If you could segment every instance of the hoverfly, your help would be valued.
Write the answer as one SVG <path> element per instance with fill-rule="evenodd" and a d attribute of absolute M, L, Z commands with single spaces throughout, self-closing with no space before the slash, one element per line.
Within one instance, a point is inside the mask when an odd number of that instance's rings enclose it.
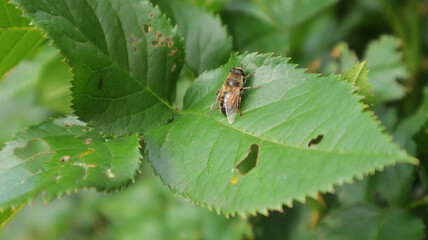
<path fill-rule="evenodd" d="M 261 87 L 243 87 L 246 79 L 251 76 L 254 72 L 246 76 L 241 63 L 241 66 L 238 66 L 231 69 L 223 84 L 221 89 L 216 92 L 216 98 L 211 106 L 210 110 L 215 110 L 219 108 L 221 113 L 227 116 L 229 123 L 233 123 L 235 119 L 237 110 L 242 118 L 239 108 L 241 101 L 241 97 L 240 95 L 243 90 L 248 89 L 259 88 Z"/>

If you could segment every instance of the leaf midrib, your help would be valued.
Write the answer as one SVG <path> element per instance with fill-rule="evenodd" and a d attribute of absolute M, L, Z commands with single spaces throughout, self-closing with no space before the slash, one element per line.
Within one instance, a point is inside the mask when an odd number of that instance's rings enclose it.
<path fill-rule="evenodd" d="M 328 154 L 345 155 L 369 156 L 378 157 L 392 157 L 394 160 L 397 156 L 395 155 L 379 155 L 375 153 L 359 152 L 348 152 L 350 151 L 342 152 L 335 152 L 318 149 L 310 148 L 303 148 L 298 146 L 290 145 L 285 143 L 279 142 L 273 139 L 269 139 L 258 136 L 244 131 L 238 128 L 234 128 L 231 124 L 226 124 L 215 119 L 205 114 L 199 112 L 185 111 L 181 111 L 183 112 L 179 112 L 179 114 L 191 114 L 206 118 L 207 119 L 211 120 L 231 129 L 237 131 L 241 133 L 258 139 L 262 141 L 274 143 L 283 146 L 287 148 L 291 148 L 302 151 L 309 151 Z M 416 162 L 417 160 L 414 158 L 408 159 L 408 161 Z M 399 158 L 404 160 L 406 158 Z"/>

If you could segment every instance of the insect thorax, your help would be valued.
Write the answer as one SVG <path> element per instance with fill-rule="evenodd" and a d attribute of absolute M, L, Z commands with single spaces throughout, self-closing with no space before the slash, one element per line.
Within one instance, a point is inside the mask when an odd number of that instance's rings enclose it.
<path fill-rule="evenodd" d="M 230 88 L 238 87 L 242 86 L 243 80 L 243 76 L 239 75 L 234 75 L 236 74 L 230 73 L 225 82 L 225 85 Z"/>

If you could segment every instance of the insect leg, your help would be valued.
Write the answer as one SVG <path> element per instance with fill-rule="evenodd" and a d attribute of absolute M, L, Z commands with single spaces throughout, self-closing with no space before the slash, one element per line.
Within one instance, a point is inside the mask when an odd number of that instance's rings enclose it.
<path fill-rule="evenodd" d="M 245 79 L 248 78 L 256 72 L 254 71 L 244 77 Z"/>
<path fill-rule="evenodd" d="M 249 89 L 253 89 L 260 88 L 263 86 L 259 86 L 257 87 L 243 87 L 242 90 Z"/>
<path fill-rule="evenodd" d="M 239 113 L 241 118 L 243 116 L 240 110 L 238 109 L 240 108 L 237 108 L 237 109 Z"/>

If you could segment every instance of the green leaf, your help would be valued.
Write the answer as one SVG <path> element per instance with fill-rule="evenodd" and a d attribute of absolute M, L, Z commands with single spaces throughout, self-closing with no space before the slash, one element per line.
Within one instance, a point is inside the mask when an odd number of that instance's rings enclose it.
<path fill-rule="evenodd" d="M 302 24 L 313 18 L 318 14 L 339 1 L 335 0 L 277 0 L 273 1 L 269 0 L 256 0 L 250 1 L 240 0 L 230 1 L 230 3 L 225 12 L 222 16 L 233 37 L 234 46 L 241 50 L 268 52 L 274 52 L 278 54 L 289 54 L 291 44 L 298 42 L 309 45 L 311 44 L 308 39 L 302 36 Z M 319 37 L 310 39 L 311 41 L 319 41 Z M 311 29 L 308 33 L 309 34 L 319 29 Z"/>
<path fill-rule="evenodd" d="M 410 154 L 415 155 L 416 153 L 417 146 L 413 138 L 419 132 L 423 126 L 428 120 L 428 87 L 424 87 L 424 93 L 423 100 L 417 112 L 409 117 L 405 119 L 398 125 L 394 131 L 393 135 L 395 141 L 399 143 L 402 147 L 407 149 Z"/>
<path fill-rule="evenodd" d="M 263 9 L 267 13 L 269 13 L 271 18 L 285 26 L 295 26 L 317 15 L 321 11 L 325 9 L 338 2 L 338 0 L 273 0 L 262 0 L 260 1 L 254 1 L 257 5 Z"/>
<path fill-rule="evenodd" d="M 290 205 L 293 200 L 304 201 L 307 196 L 314 196 L 319 192 L 331 191 L 334 184 L 342 183 L 397 162 L 417 163 L 415 159 L 390 142 L 390 137 L 382 133 L 375 120 L 359 101 L 361 97 L 351 93 L 356 90 L 348 83 L 333 75 L 320 78 L 313 74 L 306 74 L 303 69 L 297 69 L 282 58 L 272 57 L 268 55 L 233 55 L 228 64 L 213 71 L 202 74 L 188 90 L 184 100 L 184 108 L 170 124 L 148 131 L 145 136 L 149 157 L 156 171 L 172 190 L 202 204 L 227 214 L 238 212 L 240 214 L 260 212 L 266 213 L 268 209 L 281 209 L 282 204 Z M 215 91 L 220 88 L 230 69 L 241 63 L 247 73 L 255 71 L 254 75 L 248 80 L 247 86 L 262 86 L 262 88 L 245 91 L 242 95 L 242 103 L 240 107 L 243 116 L 230 125 L 226 117 L 217 112 L 209 112 L 209 108 L 215 97 Z M 248 155 L 248 151 L 254 144 L 258 145 L 256 166 L 244 175 L 236 169 Z"/>
<path fill-rule="evenodd" d="M 50 58 L 55 57 L 55 50 L 51 47 L 42 47 L 36 56 L 31 59 L 21 61 L 0 83 L 0 111 L 1 115 L 0 120 L 0 126 L 8 126 L 6 127 L 0 127 L 0 147 L 4 141 L 11 139 L 13 134 L 23 130 L 27 126 L 35 124 L 48 119 L 51 113 L 45 108 L 38 105 L 36 100 L 38 93 L 36 85 L 37 79 L 43 66 Z"/>
<path fill-rule="evenodd" d="M 181 198 L 174 197 L 168 189 L 162 187 L 160 179 L 154 176 L 152 169 L 145 168 L 149 166 L 144 161 L 142 165 L 144 174 L 137 178 L 135 184 L 130 184 L 125 190 L 108 194 L 98 193 L 94 191 L 81 191 L 73 196 L 52 201 L 47 208 L 39 198 L 35 199 L 31 207 L 27 206 L 0 230 L 0 239 L 41 239 L 45 240 L 66 239 L 137 239 L 142 240 L 181 239 L 186 240 L 207 239 L 220 240 L 233 239 L 251 239 L 252 230 L 250 223 L 239 218 L 227 219 L 198 206 L 193 206 Z M 96 229 L 100 227 L 101 222 L 103 231 L 82 231 L 82 229 Z M 243 237 L 244 233 L 247 237 Z"/>
<path fill-rule="evenodd" d="M 428 158 L 428 121 L 426 121 L 424 125 L 423 125 L 421 129 L 414 137 L 417 144 L 417 155 L 421 161 L 419 172 L 420 178 L 426 190 L 427 188 L 428 190 L 428 162 L 427 164 Z"/>
<path fill-rule="evenodd" d="M 419 170 L 420 178 L 422 182 L 426 189 L 428 189 L 428 166 L 427 162 L 428 158 L 428 87 L 424 87 L 424 99 L 422 105 L 417 113 L 407 119 L 401 124 L 397 127 L 397 133 L 400 133 L 399 140 L 401 140 L 401 144 L 407 148 L 411 151 L 414 151 L 416 156 L 420 157 L 421 162 Z M 416 131 L 414 130 L 419 129 Z"/>
<path fill-rule="evenodd" d="M 378 40 L 371 43 L 367 48 L 365 54 L 365 60 L 367 61 L 369 72 L 369 82 L 372 86 L 372 91 L 375 97 L 376 103 L 380 103 L 390 101 L 401 99 L 405 95 L 406 91 L 404 87 L 400 84 L 398 80 L 402 80 L 408 78 L 409 74 L 402 61 L 403 53 L 398 50 L 401 45 L 400 40 L 393 36 L 384 35 Z"/>
<path fill-rule="evenodd" d="M 414 180 L 415 167 L 408 164 L 396 164 L 398 165 L 385 167 L 383 171 L 367 177 L 362 180 L 358 181 L 336 188 L 337 196 L 341 205 L 346 206 L 352 205 L 356 203 L 376 203 L 381 205 L 396 206 L 404 206 L 408 201 Z"/>
<path fill-rule="evenodd" d="M 144 178 L 139 178 L 135 184 L 128 187 L 127 190 L 119 194 L 112 195 L 102 201 L 98 204 L 99 210 L 109 221 L 115 223 L 112 230 L 117 239 L 143 239 L 160 239 L 244 239 L 243 234 L 251 235 L 251 227 L 249 223 L 239 218 L 227 219 L 214 213 L 202 208 L 193 206 L 185 201 L 181 198 L 174 198 L 169 190 L 162 188 L 162 184 L 159 178 L 153 176 L 148 179 L 144 174 Z M 127 206 L 120 208 L 116 206 Z"/>
<path fill-rule="evenodd" d="M 38 102 L 42 105 L 51 110 L 55 112 L 62 113 L 69 113 L 72 111 L 69 107 L 71 99 L 71 94 L 70 89 L 71 85 L 69 81 L 72 77 L 70 70 L 70 68 L 66 63 L 61 61 L 62 57 L 58 55 L 56 55 L 45 64 L 44 65 L 38 78 L 37 84 L 38 96 Z"/>
<path fill-rule="evenodd" d="M 371 91 L 370 92 L 371 85 L 367 82 L 368 78 L 367 62 L 363 61 L 350 68 L 344 73 L 343 78 L 350 83 L 358 87 L 357 93 L 358 93 L 363 96 L 364 96 L 365 100 L 366 103 L 370 103 L 373 101 Z"/>
<path fill-rule="evenodd" d="M 288 52 L 290 42 L 288 33 L 282 34 L 270 19 L 268 15 L 259 7 L 254 3 L 243 1 L 231 1 L 227 11 L 221 16 L 233 37 L 233 43 L 236 49 L 251 51 L 270 52 L 275 52 L 281 54 Z"/>
<path fill-rule="evenodd" d="M 26 204 L 21 204 L 18 208 L 14 209 L 12 209 L 10 208 L 5 210 L 4 212 L 0 213 L 0 228 L 2 228 L 6 222 L 14 216 L 17 212 L 21 210 L 21 208 Z"/>
<path fill-rule="evenodd" d="M 139 158 L 138 139 L 136 135 L 114 139 L 104 139 L 99 132 L 87 127 L 73 116 L 49 121 L 31 127 L 25 132 L 18 134 L 15 139 L 7 143 L 0 153 L 0 210 L 9 207 L 15 207 L 33 198 L 41 192 L 44 192 L 45 200 L 49 201 L 53 198 L 83 187 L 94 187 L 100 190 L 109 190 L 116 189 L 128 183 L 134 176 L 139 166 Z"/>
<path fill-rule="evenodd" d="M 184 38 L 186 49 L 186 62 L 192 70 L 194 72 L 198 75 L 207 70 L 215 68 L 227 62 L 232 48 L 232 41 L 230 37 L 228 37 L 226 30 L 223 26 L 219 17 L 215 17 L 210 13 L 184 0 L 165 1 L 161 0 L 153 0 L 152 2 L 159 4 L 161 10 L 167 13 L 177 24 L 180 35 Z"/>
<path fill-rule="evenodd" d="M 398 165 L 386 167 L 383 172 L 380 172 L 361 181 L 353 183 L 352 185 L 345 184 L 342 188 L 337 188 L 341 202 L 345 204 L 359 202 L 376 202 L 389 205 L 402 206 L 408 202 L 415 177 L 415 167 L 407 164 L 396 164 Z M 394 141 L 407 150 L 411 155 L 419 157 L 417 154 L 417 146 L 413 138 L 420 140 L 419 136 L 423 136 L 424 131 L 419 131 L 424 122 L 428 119 L 428 89 L 426 87 L 424 100 L 419 110 L 413 115 L 403 120 L 396 128 L 391 130 Z M 423 183 L 428 182 L 425 178 L 426 174 L 424 169 L 426 169 L 424 158 L 421 158 L 420 167 L 421 178 Z M 425 146 L 421 146 L 421 149 L 425 149 Z"/>
<path fill-rule="evenodd" d="M 173 109 L 171 105 L 174 100 L 176 81 L 181 68 L 184 56 L 183 46 L 175 28 L 173 29 L 168 21 L 157 8 L 153 8 L 148 0 L 140 0 L 132 2 L 121 0 L 95 1 L 80 0 L 76 1 L 28 0 L 16 0 L 27 15 L 33 19 L 35 23 L 46 31 L 70 62 L 73 67 L 74 78 L 72 82 L 73 109 L 80 119 L 108 134 L 121 135 L 138 132 L 157 126 L 166 122 L 172 117 Z"/>
<path fill-rule="evenodd" d="M 0 0 L 0 46 L 2 46 L 0 49 L 0 80 L 4 74 L 14 66 L 43 41 L 43 33 L 35 28 L 34 26 L 29 26 L 31 20 L 21 17 L 21 13 L 13 4 L 9 3 L 9 0 Z"/>
<path fill-rule="evenodd" d="M 397 208 L 382 210 L 374 205 L 360 204 L 332 211 L 321 223 L 319 230 L 318 239 L 341 240 L 345 239 L 350 240 L 358 240 L 362 239 L 369 240 L 400 240 L 404 239 L 415 240 L 419 240 L 424 238 L 424 226 L 421 220 L 415 217 L 409 213 Z"/>

